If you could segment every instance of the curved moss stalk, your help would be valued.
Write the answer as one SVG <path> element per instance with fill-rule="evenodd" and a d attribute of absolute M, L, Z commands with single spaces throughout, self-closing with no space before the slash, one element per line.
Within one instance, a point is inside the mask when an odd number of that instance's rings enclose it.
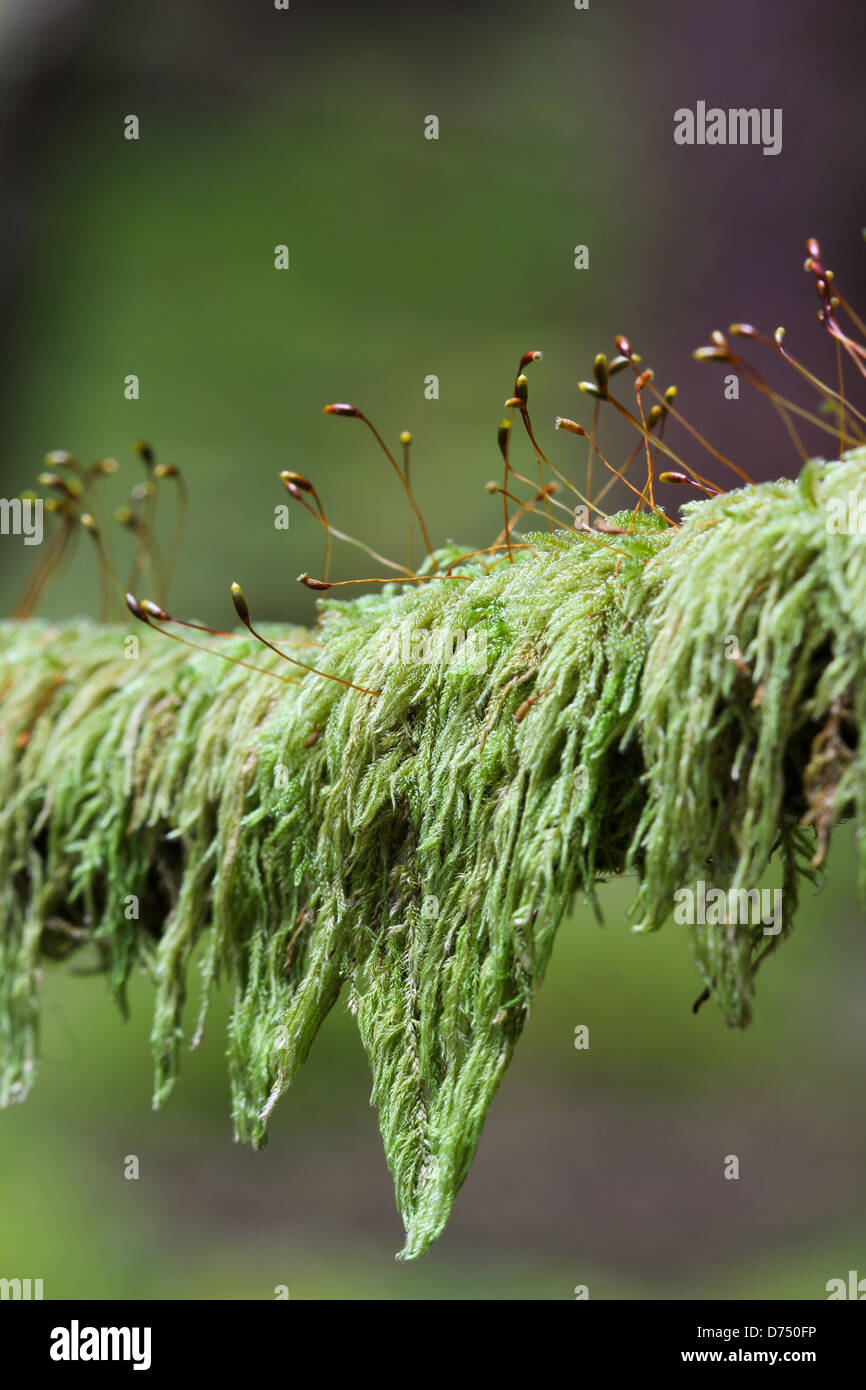
<path fill-rule="evenodd" d="M 833 824 L 855 814 L 866 854 L 866 537 L 829 528 L 830 510 L 863 485 L 866 451 L 834 464 L 809 463 L 798 481 L 749 487 L 689 506 L 681 531 L 640 515 L 629 534 L 532 536 L 511 562 L 458 564 L 452 575 L 322 607 L 318 667 L 379 693 L 378 699 L 309 674 L 296 687 L 173 645 L 139 626 L 137 660 L 123 628 L 29 622 L 2 626 L 0 744 L 0 1093 L 4 1102 L 25 1096 L 35 1071 L 40 963 L 89 946 L 99 952 L 121 1005 L 130 972 L 142 966 L 154 980 L 155 1104 L 166 1100 L 178 1072 L 192 949 L 203 939 L 204 1005 L 220 972 L 235 982 L 229 1054 L 236 1133 L 261 1146 L 269 1113 L 305 1057 L 322 1020 L 344 990 L 370 1059 L 385 1148 L 407 1234 L 405 1256 L 420 1255 L 441 1231 L 476 1149 L 487 1106 L 507 1066 L 549 959 L 556 930 L 578 891 L 592 899 L 599 879 L 636 872 L 635 926 L 652 930 L 671 915 L 676 891 L 700 879 L 733 890 L 756 888 L 776 849 L 785 863 L 783 931 L 720 922 L 688 928 L 701 977 L 732 1026 L 748 1022 L 757 965 L 790 929 L 798 874 L 819 866 Z M 283 675 L 287 669 L 275 655 L 240 637 L 232 653 Z M 439 552 L 440 576 L 461 552 Z M 269 628 L 273 642 L 303 634 Z M 447 656 L 456 634 L 467 634 L 462 650 Z"/>

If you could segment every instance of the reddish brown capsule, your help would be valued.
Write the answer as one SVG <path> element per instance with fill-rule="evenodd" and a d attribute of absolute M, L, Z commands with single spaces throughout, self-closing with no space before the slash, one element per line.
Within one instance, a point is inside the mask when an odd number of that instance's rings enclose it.
<path fill-rule="evenodd" d="M 514 714 L 514 722 L 517 724 L 521 723 L 528 713 L 534 702 L 537 697 L 529 697 L 522 702 Z"/>

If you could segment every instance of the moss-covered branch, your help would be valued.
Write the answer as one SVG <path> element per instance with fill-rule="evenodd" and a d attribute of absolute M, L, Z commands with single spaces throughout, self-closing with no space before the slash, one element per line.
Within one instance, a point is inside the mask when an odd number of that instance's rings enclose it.
<path fill-rule="evenodd" d="M 371 1062 L 383 1136 L 412 1257 L 438 1236 L 472 1160 L 487 1106 L 508 1064 L 570 901 L 609 874 L 636 873 L 635 925 L 652 930 L 671 914 L 675 892 L 701 878 L 725 889 L 755 889 L 777 849 L 784 860 L 785 909 L 781 934 L 724 922 L 687 928 L 704 983 L 731 1025 L 748 1022 L 756 966 L 790 929 L 798 869 L 820 859 L 833 823 L 855 814 L 866 845 L 866 537 L 828 530 L 828 507 L 863 486 L 866 452 L 838 464 L 809 464 L 798 481 L 751 487 L 692 506 L 681 531 L 640 516 L 629 535 L 539 535 L 510 562 L 458 564 L 453 576 L 323 607 L 315 665 L 380 694 L 371 697 L 311 674 L 294 686 L 177 646 L 139 626 L 137 659 L 122 628 L 32 622 L 2 626 L 0 745 L 0 1090 L 4 1101 L 25 1096 L 35 1072 L 39 964 L 89 945 L 100 953 L 119 1002 L 131 970 L 144 966 L 155 982 L 156 1103 L 166 1099 L 178 1071 L 189 958 L 203 938 L 204 1002 L 218 973 L 229 974 L 236 990 L 229 1051 L 236 1131 L 261 1145 L 271 1108 L 305 1057 L 321 1021 L 345 988 Z M 236 640 L 232 652 L 282 675 L 299 674 L 250 639 Z M 456 656 L 410 636 L 475 634 Z M 270 629 L 274 642 L 305 635 Z"/>

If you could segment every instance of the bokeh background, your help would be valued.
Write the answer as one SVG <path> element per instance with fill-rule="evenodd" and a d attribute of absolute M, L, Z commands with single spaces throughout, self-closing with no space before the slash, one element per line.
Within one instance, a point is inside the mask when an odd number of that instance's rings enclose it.
<path fill-rule="evenodd" d="M 185 472 L 193 503 L 170 606 L 220 626 L 232 621 L 227 585 L 240 578 L 258 618 L 310 620 L 315 604 L 294 576 L 321 570 L 321 532 L 300 513 L 287 534 L 272 526 L 284 467 L 313 476 L 334 522 L 400 559 L 406 543 L 405 499 L 362 426 L 320 414 L 327 400 L 359 404 L 391 440 L 412 429 L 416 485 L 433 537 L 486 545 L 499 529 L 500 505 L 483 487 L 500 470 L 494 436 L 521 352 L 544 349 L 531 381 L 533 415 L 557 465 L 582 480 L 585 456 L 550 427 L 557 412 L 589 421 L 575 383 L 624 331 L 697 424 L 757 479 L 789 473 L 798 462 L 775 415 L 758 398 L 724 401 L 721 370 L 691 362 L 691 349 L 737 318 L 788 329 L 788 346 L 827 378 L 835 369 L 802 265 L 806 236 L 818 236 L 849 297 L 864 306 L 861 6 L 731 0 L 725 6 L 639 3 L 422 5 L 296 0 L 282 13 L 265 0 L 156 0 L 147 6 L 80 0 L 4 0 L 0 5 L 0 463 L 6 497 L 33 483 L 47 449 L 121 460 L 105 501 L 119 505 L 144 472 L 130 445 L 144 437 Z M 0 1116 L 0 1276 L 44 1278 L 46 1297 L 269 1298 L 281 1283 L 297 1298 L 569 1298 L 580 1283 L 596 1298 L 823 1297 L 827 1279 L 866 1269 L 863 942 L 850 836 L 839 835 L 827 887 L 807 902 L 792 938 L 762 974 L 752 1029 L 730 1034 L 709 1007 L 691 1015 L 699 984 L 678 929 L 635 938 L 625 922 L 629 884 L 604 889 L 605 928 L 579 907 L 564 928 L 525 1038 L 491 1111 L 476 1163 L 439 1246 L 412 1267 L 393 1262 L 401 1239 L 360 1046 L 338 1007 L 274 1120 L 264 1156 L 232 1145 L 219 1010 L 165 1112 L 149 1113 L 149 985 L 136 985 L 130 1022 L 119 1022 L 100 977 L 47 971 L 42 1076 L 28 1104 Z M 674 145 L 673 111 L 697 102 L 783 108 L 783 153 Z M 99 609 L 94 557 L 82 545 L 40 609 L 56 619 Z M 10 537 L 0 543 L 0 609 L 10 612 L 34 554 Z M 369 574 L 364 556 L 340 550 L 338 576 Z M 811 405 L 773 361 L 766 374 Z M 140 1181 L 122 1179 L 126 1154 L 140 1157 Z M 573 269 L 575 244 L 590 246 L 590 270 Z M 274 270 L 275 244 L 290 246 L 291 269 Z M 723 1158 L 740 1157 L 740 1181 L 723 1180 Z M 140 376 L 140 400 L 123 399 L 126 374 Z M 140 117 L 140 140 L 123 139 L 125 115 Z M 576 1025 L 590 1026 L 590 1050 L 574 1050 Z M 426 115 L 439 116 L 440 140 L 424 140 Z M 427 375 L 440 377 L 440 399 L 424 399 Z M 606 434 L 612 457 L 623 458 L 623 435 Z"/>

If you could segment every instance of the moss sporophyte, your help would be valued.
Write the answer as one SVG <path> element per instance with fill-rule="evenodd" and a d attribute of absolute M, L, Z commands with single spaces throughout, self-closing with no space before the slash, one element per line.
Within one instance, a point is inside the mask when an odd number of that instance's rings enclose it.
<path fill-rule="evenodd" d="M 189 1033 L 198 1042 L 217 977 L 233 981 L 229 1060 L 236 1134 L 261 1147 L 271 1111 L 306 1056 L 322 1020 L 341 995 L 354 1016 L 373 1071 L 373 1093 L 411 1258 L 440 1234 L 474 1155 L 488 1105 L 509 1063 L 569 904 L 612 875 L 634 874 L 633 926 L 646 933 L 679 912 L 703 985 L 730 1026 L 749 1022 L 758 968 L 790 933 L 800 880 L 820 872 L 834 825 L 853 816 L 859 828 L 861 887 L 866 887 L 866 532 L 858 523 L 866 479 L 866 418 L 849 398 L 846 375 L 861 380 L 866 352 L 840 324 L 858 324 L 812 242 L 807 263 L 839 367 L 825 387 L 772 336 L 740 323 L 697 352 L 764 394 L 801 459 L 796 478 L 756 485 L 690 424 L 623 337 L 581 386 L 594 402 L 588 426 L 560 417 L 557 426 L 580 440 L 582 487 L 544 455 L 530 414 L 528 375 L 540 353 L 524 353 L 499 431 L 501 530 L 485 548 L 434 547 L 414 494 L 407 432 L 395 457 L 369 420 L 351 404 L 325 408 L 369 428 L 406 496 L 424 561 L 415 571 L 334 527 L 312 479 L 284 471 L 284 492 L 325 531 L 322 573 L 300 579 L 320 597 L 315 628 L 256 627 L 240 585 L 231 586 L 240 634 L 179 621 L 165 607 L 187 496 L 180 471 L 138 445 L 147 475 L 117 519 L 132 536 L 131 573 L 121 584 L 92 502 L 110 459 L 86 468 L 67 454 L 50 455 L 41 484 L 49 543 L 13 620 L 2 625 L 0 751 L 0 1092 L 5 1103 L 27 1095 L 35 1070 L 41 964 L 90 949 L 122 1006 L 131 971 L 145 970 L 154 983 L 155 1104 L 167 1099 L 179 1071 L 190 961 L 201 960 L 202 1004 Z M 80 526 L 91 535 L 102 579 L 104 619 L 125 592 L 128 622 L 50 624 L 31 615 Z M 767 346 L 824 398 L 817 411 L 778 394 L 741 352 L 743 342 Z M 374 570 L 358 597 L 338 597 L 330 560 L 335 542 L 360 545 Z M 630 421 L 638 439 L 631 456 L 614 466 L 598 443 L 600 414 L 611 409 Z M 157 502 L 166 486 L 176 489 L 177 518 L 167 554 L 157 542 Z M 773 857 L 781 868 L 781 900 L 760 897 Z M 828 458 L 810 458 L 799 431 L 822 431 Z M 617 480 L 631 496 L 628 508 L 606 512 L 604 501 Z M 515 429 L 526 437 L 531 473 L 516 462 Z"/>

